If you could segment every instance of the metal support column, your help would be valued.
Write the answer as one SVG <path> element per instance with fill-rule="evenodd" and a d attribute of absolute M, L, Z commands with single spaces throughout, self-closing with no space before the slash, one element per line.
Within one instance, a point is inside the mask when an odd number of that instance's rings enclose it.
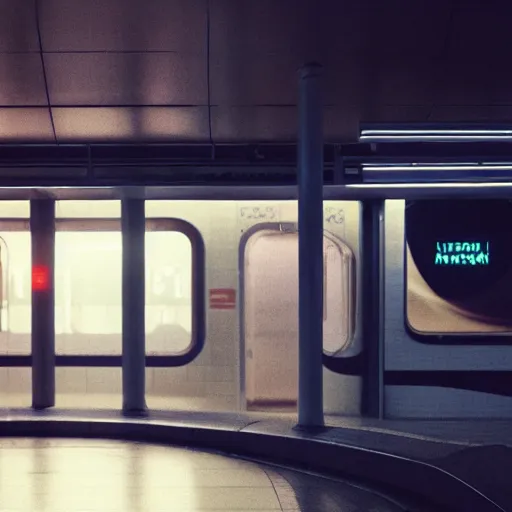
<path fill-rule="evenodd" d="M 122 228 L 122 353 L 123 413 L 130 415 L 137 415 L 142 414 L 146 411 L 145 396 L 145 207 L 144 200 L 127 198 L 122 200 L 121 224 Z"/>
<path fill-rule="evenodd" d="M 366 357 L 363 398 L 363 413 L 367 416 L 377 418 L 383 418 L 383 338 L 384 278 L 384 225 L 383 220 L 384 200 L 367 200 L 362 202 L 362 294 L 363 340 Z"/>
<path fill-rule="evenodd" d="M 320 91 L 320 83 L 321 67 L 315 63 L 303 67 L 300 72 L 298 171 L 299 193 L 299 370 L 298 419 L 299 427 L 309 428 L 324 426 L 323 403 L 323 366 L 322 362 L 323 350 L 323 146 L 322 103 Z"/>
<path fill-rule="evenodd" d="M 55 307 L 54 274 L 55 224 L 55 201 L 46 200 L 32 200 L 30 204 L 30 221 L 32 256 L 32 305 L 31 312 L 32 332 L 31 336 L 32 354 L 32 405 L 34 409 L 44 409 L 55 405 Z"/>

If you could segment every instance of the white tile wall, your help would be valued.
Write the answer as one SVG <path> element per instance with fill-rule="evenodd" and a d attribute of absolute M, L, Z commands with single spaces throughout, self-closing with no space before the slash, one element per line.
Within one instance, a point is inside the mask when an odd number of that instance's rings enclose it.
<path fill-rule="evenodd" d="M 237 210 L 236 203 L 232 202 L 216 202 L 212 207 L 210 211 L 208 228 L 204 236 L 207 249 L 207 265 L 209 269 L 227 269 L 236 272 L 238 261 L 238 243 L 239 237 L 236 231 L 236 218 Z M 215 287 L 221 287 L 222 283 L 219 284 Z"/>
<path fill-rule="evenodd" d="M 146 392 L 149 393 L 152 391 L 154 383 L 154 368 L 146 368 L 145 376 L 145 380 Z"/>
<path fill-rule="evenodd" d="M 2 347 L 6 347 L 6 353 L 11 355 L 30 354 L 31 352 L 31 334 L 2 332 L 0 335 L 0 343 Z"/>
<path fill-rule="evenodd" d="M 187 380 L 190 382 L 201 382 L 203 381 L 208 383 L 229 382 L 235 382 L 235 370 L 234 366 L 207 366 L 189 365 L 187 368 Z"/>
<path fill-rule="evenodd" d="M 235 382 L 212 382 L 207 384 L 207 394 L 214 397 L 217 396 L 234 396 L 236 392 Z"/>
<path fill-rule="evenodd" d="M 213 205 L 213 209 L 219 202 L 180 201 L 161 201 L 151 200 L 145 202 L 146 218 L 156 218 L 160 217 L 177 218 L 185 220 L 193 225 L 204 235 L 208 227 L 210 219 L 210 209 L 209 205 Z"/>
<path fill-rule="evenodd" d="M 85 394 L 87 391 L 87 375 L 86 368 L 74 368 L 58 367 L 56 370 L 56 393 L 74 393 Z"/>
<path fill-rule="evenodd" d="M 209 334 L 207 331 L 207 337 L 206 342 L 202 351 L 197 357 L 191 364 L 201 366 L 207 366 L 211 364 L 212 342 L 208 342 L 209 339 L 211 339 Z"/>
<path fill-rule="evenodd" d="M 152 368 L 153 379 L 152 383 L 153 387 L 152 390 L 160 389 L 163 387 L 171 387 L 180 382 L 187 382 L 187 367 L 177 367 L 173 368 Z"/>
<path fill-rule="evenodd" d="M 192 365 L 186 366 L 186 377 L 187 381 L 192 382 L 200 382 L 207 381 L 206 377 L 207 375 L 206 370 L 207 366 Z"/>
<path fill-rule="evenodd" d="M 31 368 L 8 368 L 8 392 L 18 394 L 32 394 L 32 385 Z"/>
<path fill-rule="evenodd" d="M 56 218 L 120 218 L 121 212 L 121 200 L 96 201 L 78 200 L 76 201 L 57 201 L 55 210 Z"/>
<path fill-rule="evenodd" d="M 0 369 L 0 395 L 9 392 L 9 378 L 8 371 L 9 369 L 5 367 L 1 368 Z"/>
<path fill-rule="evenodd" d="M 122 372 L 120 368 L 86 368 L 86 387 L 87 393 L 109 393 L 122 394 Z"/>
<path fill-rule="evenodd" d="M 27 201 L 4 201 L 0 202 L 0 218 L 23 218 L 28 219 L 30 216 L 30 201 L 26 200 Z"/>

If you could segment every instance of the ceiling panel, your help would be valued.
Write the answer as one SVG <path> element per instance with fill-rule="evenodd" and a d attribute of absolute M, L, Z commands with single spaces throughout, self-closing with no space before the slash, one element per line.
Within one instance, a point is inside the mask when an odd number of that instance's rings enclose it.
<path fill-rule="evenodd" d="M 0 140 L 3 142 L 24 143 L 37 142 L 55 142 L 48 108 L 0 108 Z"/>
<path fill-rule="evenodd" d="M 458 105 L 454 106 L 434 106 L 432 110 L 430 121 L 442 123 L 451 123 L 455 122 L 466 123 L 478 123 L 509 122 L 512 118 L 512 105 L 501 106 L 479 105 Z"/>
<path fill-rule="evenodd" d="M 189 55 L 167 52 L 165 53 L 63 53 L 45 54 L 49 92 L 52 105 L 171 105 L 208 105 L 207 86 L 206 59 L 196 54 Z"/>
<path fill-rule="evenodd" d="M 418 52 L 435 52 L 443 45 L 445 32 L 450 18 L 450 2 L 433 2 L 429 0 L 417 0 L 413 2 L 406 0 L 344 0 L 336 2 L 329 0 L 260 0 L 256 2 L 252 0 L 211 0 L 211 55 L 221 55 L 239 53 L 285 53 L 294 55 L 302 60 L 321 59 L 333 54 L 348 53 L 361 49 L 378 54 L 387 53 L 414 54 Z"/>
<path fill-rule="evenodd" d="M 293 104 L 297 102 L 297 69 L 310 59 L 318 60 L 324 67 L 325 104 L 333 105 L 358 104 L 415 104 L 432 101 L 434 79 L 437 74 L 450 17 L 449 2 L 390 0 L 384 3 L 380 0 L 340 1 L 274 0 L 250 1 L 212 0 L 211 49 L 212 53 L 211 78 L 212 103 L 222 105 L 260 105 Z"/>
<path fill-rule="evenodd" d="M 44 51 L 184 51 L 192 53 L 205 53 L 207 32 L 206 27 L 206 0 L 45 0 L 41 3 L 41 26 L 43 46 Z"/>
<path fill-rule="evenodd" d="M 512 103 L 512 72 L 508 64 L 510 49 L 512 45 L 512 32 L 510 28 L 510 20 L 512 16 L 512 3 L 501 0 L 494 0 L 487 2 L 468 1 L 455 4 L 451 29 L 447 38 L 435 94 L 435 104 L 456 105 L 476 105 Z"/>
<path fill-rule="evenodd" d="M 324 108 L 323 117 L 323 134 L 325 142 L 337 142 L 341 140 L 356 141 L 359 135 L 359 112 L 357 106 L 341 107 L 328 107 Z"/>
<path fill-rule="evenodd" d="M 435 91 L 437 74 L 435 70 L 436 65 L 429 56 L 418 56 L 411 59 L 402 59 L 396 58 L 382 59 L 366 71 L 365 79 L 364 100 L 374 102 L 382 108 L 388 105 L 408 105 L 431 104 Z"/>
<path fill-rule="evenodd" d="M 450 35 L 448 51 L 453 57 L 457 57 L 461 54 L 472 55 L 477 61 L 488 56 L 497 56 L 506 57 L 512 44 L 512 32 L 510 28 L 510 22 L 512 15 L 512 3 L 508 0 L 499 0 L 477 1 L 473 0 L 457 3 L 454 12 L 452 31 Z"/>
<path fill-rule="evenodd" d="M 271 54 L 267 56 L 257 54 L 248 59 L 241 55 L 236 55 L 231 58 L 226 58 L 219 56 L 213 57 L 210 66 L 211 102 L 215 105 L 244 105 L 265 104 L 269 105 L 284 104 L 296 104 L 297 100 L 298 74 L 299 61 L 292 56 L 285 54 Z"/>
<path fill-rule="evenodd" d="M 333 55 L 323 63 L 322 85 L 325 105 L 363 104 L 368 101 L 382 105 L 393 104 L 414 104 L 431 101 L 435 75 L 430 72 L 432 61 L 431 56 L 419 55 L 412 59 L 390 56 L 387 60 L 383 57 L 377 60 L 374 56 L 365 57 L 363 53 Z M 265 56 L 258 54 L 248 59 L 242 56 L 237 56 L 231 59 L 214 58 L 211 65 L 211 100 L 213 105 L 292 105 L 298 102 L 298 75 L 299 61 L 290 55 L 273 53 Z"/>
<path fill-rule="evenodd" d="M 24 52 L 39 51 L 36 21 L 35 2 L 26 0 L 19 1 L 7 0 L 0 0 L 0 52 Z"/>
<path fill-rule="evenodd" d="M 485 4 L 473 2 L 462 3 L 454 13 L 453 27 L 447 44 L 444 62 L 443 74 L 440 78 L 435 100 L 437 104 L 460 105 L 512 104 L 512 70 L 508 64 L 510 49 L 512 45 L 512 32 L 509 27 L 512 16 L 512 3 L 494 0 Z"/>
<path fill-rule="evenodd" d="M 211 49 L 212 55 L 229 56 L 235 53 L 271 53 L 275 52 L 299 55 L 311 45 L 310 38 L 312 31 L 308 29 L 316 18 L 314 10 L 308 9 L 308 2 L 304 0 L 260 0 L 256 2 L 249 0 L 211 0 L 210 14 L 211 26 Z"/>
<path fill-rule="evenodd" d="M 445 42 L 446 35 L 450 25 L 453 1 L 417 0 L 413 2 L 406 0 L 360 0 L 359 5 L 363 12 L 362 25 L 361 29 L 368 46 L 379 56 L 394 54 L 399 59 L 405 56 L 412 57 L 419 54 L 424 55 L 438 55 L 442 52 Z M 351 23 L 350 18 L 346 22 Z"/>
<path fill-rule="evenodd" d="M 88 141 L 116 142 L 144 142 L 148 141 L 169 142 L 205 141 L 209 138 L 208 121 L 208 109 L 204 107 L 174 107 L 92 108 L 68 108 L 54 107 L 52 110 L 58 142 Z"/>
<path fill-rule="evenodd" d="M 381 107 L 379 111 L 365 116 L 360 116 L 356 127 L 359 129 L 360 124 L 373 123 L 380 123 L 384 124 L 393 123 L 423 123 L 429 120 L 432 114 L 433 107 L 430 105 L 420 104 L 422 105 L 389 105 Z"/>
<path fill-rule="evenodd" d="M 211 112 L 212 118 L 212 137 L 215 142 L 240 142 L 257 141 L 261 142 L 278 140 L 283 142 L 295 140 L 297 132 L 297 109 L 293 107 L 213 107 Z"/>
<path fill-rule="evenodd" d="M 251 142 L 292 141 L 296 140 L 298 129 L 298 111 L 296 107 L 230 107 L 212 107 L 212 134 L 215 142 Z M 425 122 L 431 111 L 431 107 L 422 105 L 376 107 L 371 104 L 365 105 L 325 106 L 323 112 L 323 132 L 326 142 L 338 142 L 343 141 L 352 142 L 358 140 L 360 123 L 415 122 Z"/>
<path fill-rule="evenodd" d="M 512 101 L 512 69 L 508 64 L 512 33 L 509 29 L 512 7 L 509 0 L 470 1 L 388 0 L 209 0 L 211 21 L 211 90 L 213 139 L 219 142 L 295 140 L 297 131 L 298 67 L 309 59 L 319 60 L 324 66 L 325 137 L 330 140 L 354 140 L 361 122 L 479 121 L 510 120 Z M 59 141 L 208 141 L 208 96 L 206 70 L 207 0 L 40 0 L 40 12 L 47 75 Z M 38 51 L 34 1 L 0 0 L 0 106 L 44 106 L 46 102 L 43 73 Z M 25 115 L 17 108 L 3 110 L 1 138 L 46 140 L 52 134 L 46 109 L 28 109 Z M 102 108 L 56 108 L 65 106 Z"/>
<path fill-rule="evenodd" d="M 367 105 L 350 105 L 343 107 L 331 106 L 324 108 L 324 137 L 327 142 L 337 143 L 341 141 L 350 142 L 358 141 L 361 124 L 382 123 L 421 123 L 426 121 L 431 111 L 431 107 L 427 105 L 387 106 L 377 106 L 369 104 Z"/>
<path fill-rule="evenodd" d="M 479 105 L 512 104 L 512 68 L 503 65 L 503 61 L 490 55 L 485 58 L 474 58 L 470 55 L 461 55 L 459 59 L 449 62 L 446 67 L 445 72 L 439 79 L 435 95 L 436 104 L 455 105 Z"/>
<path fill-rule="evenodd" d="M 43 71 L 40 55 L 37 53 L 0 53 L 0 105 L 8 106 L 27 105 L 34 106 L 47 105 Z"/>

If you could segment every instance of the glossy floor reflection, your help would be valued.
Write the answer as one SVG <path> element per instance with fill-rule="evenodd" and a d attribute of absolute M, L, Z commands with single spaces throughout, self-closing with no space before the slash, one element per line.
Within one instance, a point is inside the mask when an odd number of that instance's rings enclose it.
<path fill-rule="evenodd" d="M 155 410 L 183 410 L 196 411 L 227 412 L 237 410 L 236 400 L 230 396 L 199 397 L 193 396 L 162 396 L 147 394 L 146 401 L 149 408 Z M 79 410 L 95 410 L 99 409 L 112 410 L 119 410 L 122 406 L 122 393 L 60 393 L 57 388 L 56 399 L 56 408 L 71 408 Z M 31 407 L 32 400 L 31 391 L 27 390 L 25 394 L 17 393 L 0 393 L 0 408 L 26 408 Z"/>
<path fill-rule="evenodd" d="M 394 500 L 347 483 L 188 449 L 98 440 L 14 439 L 0 439 L 0 511 L 105 512 L 164 512 L 277 510 L 319 512 L 333 512 L 427 510 L 399 504 Z"/>

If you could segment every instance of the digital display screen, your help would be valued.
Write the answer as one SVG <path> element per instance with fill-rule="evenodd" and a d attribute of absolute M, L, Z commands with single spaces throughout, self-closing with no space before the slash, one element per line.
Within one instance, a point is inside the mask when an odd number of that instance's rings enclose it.
<path fill-rule="evenodd" d="M 436 200 L 406 201 L 405 211 L 407 320 L 410 327 L 419 332 L 436 333 L 457 333 L 512 332 L 512 202 L 508 200 L 459 200 L 440 199 Z"/>
<path fill-rule="evenodd" d="M 489 242 L 463 242 L 459 241 L 455 242 L 443 242 L 437 241 L 436 246 L 435 265 L 467 265 L 472 266 L 485 265 L 489 265 Z"/>

